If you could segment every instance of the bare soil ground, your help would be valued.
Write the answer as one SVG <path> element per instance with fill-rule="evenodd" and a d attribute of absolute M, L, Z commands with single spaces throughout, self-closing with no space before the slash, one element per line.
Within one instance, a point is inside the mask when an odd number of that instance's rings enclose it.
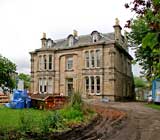
<path fill-rule="evenodd" d="M 101 103 L 103 102 L 93 100 L 89 100 L 86 102 L 100 114 L 88 125 L 74 127 L 72 130 L 66 132 L 58 133 L 54 133 L 39 137 L 40 136 L 33 136 L 35 137 L 30 136 L 29 139 L 40 140 L 38 139 L 49 140 L 53 140 L 51 139 L 58 140 L 160 140 L 160 111 L 145 107 L 144 103 L 132 102 L 124 102 L 126 103 L 119 102 Z"/>
<path fill-rule="evenodd" d="M 57 136 L 54 134 L 53 138 L 57 140 L 102 140 L 102 139 L 104 140 L 110 136 L 111 136 L 118 130 L 123 126 L 127 116 L 125 112 L 114 109 L 103 107 L 105 106 L 99 104 L 99 103 L 97 104 L 93 104 L 91 105 L 99 115 L 94 119 L 93 120 L 89 125 L 81 126 L 72 129 L 72 130 L 62 134 L 58 134 Z"/>
<path fill-rule="evenodd" d="M 160 140 L 160 111 L 145 107 L 144 104 L 144 103 L 131 102 L 121 103 L 123 102 L 105 103 L 95 102 L 91 104 L 105 107 L 106 108 L 112 108 L 120 110 L 126 112 L 127 116 L 127 118 L 125 124 L 120 129 L 116 129 L 113 127 L 111 128 L 115 129 L 114 133 L 108 137 L 104 134 L 107 130 L 108 129 L 103 130 L 104 132 L 102 136 L 102 137 L 99 138 L 99 140 Z"/>

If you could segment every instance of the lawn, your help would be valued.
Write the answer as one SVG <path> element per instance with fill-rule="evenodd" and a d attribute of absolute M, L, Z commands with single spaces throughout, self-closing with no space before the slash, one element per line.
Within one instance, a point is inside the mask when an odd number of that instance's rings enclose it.
<path fill-rule="evenodd" d="M 1 106 L 0 109 L 0 129 L 6 130 L 8 131 L 12 130 L 16 130 L 21 129 L 21 128 L 23 124 L 25 125 L 27 125 L 23 123 L 27 123 L 29 126 L 29 122 L 30 124 L 32 121 L 32 125 L 34 126 L 34 128 L 40 127 L 40 124 L 43 119 L 50 114 L 50 111 L 39 110 L 33 109 L 13 109 L 7 108 L 3 106 Z M 25 122 L 26 121 L 28 122 Z"/>
<path fill-rule="evenodd" d="M 55 131 L 60 130 L 67 129 L 71 126 L 75 124 L 75 125 L 86 122 L 91 118 L 94 113 L 94 112 L 91 111 L 88 113 L 87 114 L 80 110 L 76 109 L 72 107 L 66 107 L 63 109 L 56 111 L 39 110 L 35 109 L 12 109 L 1 106 L 0 109 L 0 130 L 1 132 L 6 131 L 13 131 L 11 130 L 18 131 L 25 131 L 40 132 Z"/>
<path fill-rule="evenodd" d="M 145 106 L 155 109 L 160 110 L 160 105 L 154 104 L 146 104 Z"/>
<path fill-rule="evenodd" d="M 89 108 L 86 104 L 84 104 L 79 93 L 74 93 L 73 97 L 71 99 L 70 103 L 63 107 L 63 109 L 58 110 L 54 111 L 44 110 L 32 109 L 34 108 L 26 109 L 12 109 L 2 106 L 0 106 L 0 139 L 8 139 L 8 137 L 12 137 L 15 136 L 15 139 L 25 138 L 31 134 L 37 134 L 35 135 L 39 136 L 42 134 L 49 135 L 47 134 L 52 134 L 52 132 L 60 132 L 64 131 L 69 130 L 78 125 L 83 125 L 91 121 L 92 119 L 97 114 Z"/>

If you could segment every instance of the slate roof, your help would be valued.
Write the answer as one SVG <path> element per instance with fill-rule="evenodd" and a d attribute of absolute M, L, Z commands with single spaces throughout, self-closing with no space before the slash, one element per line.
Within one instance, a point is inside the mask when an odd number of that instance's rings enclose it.
<path fill-rule="evenodd" d="M 69 47 L 68 44 L 68 40 L 67 38 L 53 41 L 55 42 L 54 48 L 58 49 L 62 49 L 64 48 L 65 50 L 66 46 L 68 48 L 74 48 L 74 47 L 87 44 L 92 43 L 92 37 L 89 33 L 88 35 L 82 35 L 77 37 L 76 41 L 73 46 Z M 98 42 L 107 42 L 114 41 L 114 34 L 113 32 L 111 33 L 106 33 L 104 34 L 100 33 L 100 40 L 99 38 Z"/>

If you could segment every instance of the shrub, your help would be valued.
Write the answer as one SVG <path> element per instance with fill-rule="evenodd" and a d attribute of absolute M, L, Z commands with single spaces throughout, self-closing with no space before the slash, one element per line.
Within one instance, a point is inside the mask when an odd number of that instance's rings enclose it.
<path fill-rule="evenodd" d="M 82 108 L 83 103 L 80 91 L 77 91 L 73 92 L 73 93 L 71 97 L 71 106 L 76 109 L 79 110 L 83 109 Z"/>
<path fill-rule="evenodd" d="M 49 125 L 53 128 L 57 129 L 63 127 L 63 118 L 58 111 L 54 111 L 53 113 L 48 116 L 48 119 L 50 123 Z"/>
<path fill-rule="evenodd" d="M 75 107 L 67 107 L 61 110 L 60 111 L 60 112 L 64 119 L 65 117 L 66 121 L 74 120 L 77 121 L 82 121 L 83 119 L 83 112 L 74 108 Z"/>

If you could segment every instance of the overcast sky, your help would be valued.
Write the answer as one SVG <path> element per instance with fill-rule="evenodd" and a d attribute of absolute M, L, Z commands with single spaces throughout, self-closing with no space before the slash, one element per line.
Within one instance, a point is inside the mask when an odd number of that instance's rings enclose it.
<path fill-rule="evenodd" d="M 42 36 L 42 32 L 46 32 L 47 36 L 54 39 L 66 38 L 75 28 L 78 32 L 78 35 L 89 34 L 94 30 L 105 33 L 109 32 L 113 32 L 113 26 L 115 22 L 115 18 L 118 17 L 120 21 L 121 26 L 124 27 L 125 21 L 131 18 L 131 13 L 124 8 L 124 4 L 129 0 L 0 0 L 0 54 L 8 58 L 15 63 L 16 63 L 18 72 L 30 73 L 30 57 L 29 52 L 41 47 L 41 43 L 40 40 Z M 139 73 L 139 69 L 137 66 L 132 69 L 136 75 Z"/>

